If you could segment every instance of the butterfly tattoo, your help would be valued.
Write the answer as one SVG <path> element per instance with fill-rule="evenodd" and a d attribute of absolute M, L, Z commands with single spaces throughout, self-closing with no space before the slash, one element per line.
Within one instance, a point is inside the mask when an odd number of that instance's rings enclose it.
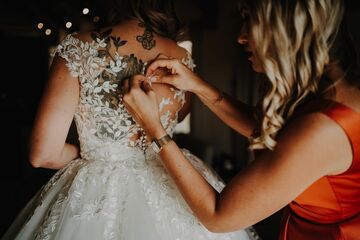
<path fill-rule="evenodd" d="M 142 23 L 139 23 L 139 26 L 145 28 L 143 35 L 141 37 L 140 35 L 136 37 L 136 40 L 141 43 L 144 49 L 149 50 L 150 50 L 155 47 L 156 43 L 156 39 L 155 41 L 154 38 L 153 32 Z"/>

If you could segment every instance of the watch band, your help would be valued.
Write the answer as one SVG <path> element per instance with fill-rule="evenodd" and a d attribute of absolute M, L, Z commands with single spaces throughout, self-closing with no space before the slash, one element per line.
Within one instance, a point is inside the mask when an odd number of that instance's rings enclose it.
<path fill-rule="evenodd" d="M 154 139 L 151 144 L 152 147 L 155 152 L 158 153 L 162 150 L 163 146 L 170 142 L 171 140 L 172 142 L 172 138 L 167 134 L 166 135 L 158 139 Z"/>

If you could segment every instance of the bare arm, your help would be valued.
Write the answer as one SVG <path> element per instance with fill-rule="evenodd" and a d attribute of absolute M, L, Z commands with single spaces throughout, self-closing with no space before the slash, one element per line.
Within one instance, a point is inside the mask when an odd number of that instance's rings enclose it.
<path fill-rule="evenodd" d="M 273 151 L 265 150 L 260 153 L 252 163 L 232 180 L 219 195 L 194 168 L 187 160 L 178 147 L 175 142 L 168 143 L 159 154 L 167 170 L 173 179 L 187 203 L 201 222 L 210 230 L 216 232 L 229 232 L 244 228 L 254 224 L 274 213 L 292 201 L 316 180 L 326 175 L 340 174 L 350 168 L 352 157 L 352 150 L 346 135 L 340 127 L 322 114 L 317 113 L 304 116 L 288 124 L 279 137 L 277 148 Z M 135 79 L 130 92 L 124 98 L 127 107 L 137 121 L 144 129 L 151 138 L 159 138 L 166 135 L 158 120 L 158 112 L 154 103 L 155 95 L 153 91 L 147 87 L 144 93 L 136 82 L 142 79 Z"/>
<path fill-rule="evenodd" d="M 213 112 L 227 125 L 245 137 L 250 137 L 256 126 L 256 122 L 254 118 L 254 108 L 243 103 L 235 101 L 228 96 L 223 95 L 218 89 L 206 82 L 194 73 L 191 71 L 178 60 L 174 59 L 169 59 L 167 56 L 161 55 L 158 60 L 154 61 L 147 70 L 147 77 L 154 77 L 155 74 L 154 82 L 170 84 L 179 89 L 189 91 L 193 93 Z M 171 71 L 171 75 L 156 77 L 156 69 L 160 67 L 165 67 Z"/>
<path fill-rule="evenodd" d="M 195 93 L 204 104 L 218 117 L 227 125 L 234 130 L 240 134 L 248 138 L 251 136 L 256 126 L 256 122 L 254 116 L 255 108 L 244 103 L 237 101 L 229 96 L 222 93 L 217 89 L 206 82 L 202 82 L 198 87 Z"/>
<path fill-rule="evenodd" d="M 78 79 L 71 76 L 65 64 L 65 60 L 56 56 L 51 67 L 49 80 L 41 101 L 36 118 L 30 142 L 30 162 L 35 167 L 39 167 L 55 169 L 59 169 L 63 167 L 69 162 L 74 159 L 79 155 L 79 150 L 77 146 L 65 142 L 78 102 L 79 96 L 79 84 Z"/>
<path fill-rule="evenodd" d="M 186 91 L 185 96 L 186 101 L 184 105 L 180 110 L 178 114 L 178 122 L 180 122 L 184 120 L 186 116 L 190 113 L 191 109 L 192 100 L 193 96 L 192 96 L 193 94 L 189 92 L 187 92 Z"/>
<path fill-rule="evenodd" d="M 293 200 L 315 181 L 323 176 L 342 173 L 350 167 L 352 158 L 351 147 L 345 134 L 335 123 L 320 114 L 314 114 L 300 118 L 288 126 L 280 137 L 275 151 L 264 151 L 259 154 L 254 162 L 235 177 L 219 195 L 190 164 L 182 154 L 176 144 L 172 142 L 164 147 L 160 154 L 166 168 L 174 180 L 188 204 L 202 223 L 210 230 L 216 232 L 228 232 L 247 227 L 256 223 L 279 210 Z M 165 134 L 160 127 L 151 134 L 157 138 Z"/>

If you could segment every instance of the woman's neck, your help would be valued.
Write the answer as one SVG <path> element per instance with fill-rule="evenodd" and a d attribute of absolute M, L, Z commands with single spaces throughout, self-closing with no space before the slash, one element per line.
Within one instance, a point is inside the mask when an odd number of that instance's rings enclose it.
<path fill-rule="evenodd" d="M 359 88 L 355 86 L 350 84 L 346 79 L 344 71 L 337 65 L 334 65 L 329 68 L 326 74 L 331 81 L 333 85 L 321 95 L 325 98 L 329 99 L 346 104 L 347 105 L 351 106 L 355 109 L 360 109 L 360 92 Z"/>
<path fill-rule="evenodd" d="M 329 79 L 331 83 L 331 84 L 322 94 L 323 97 L 329 99 L 336 100 L 340 96 L 339 95 L 343 90 L 346 84 L 345 75 L 344 71 L 337 65 L 334 64 L 334 65 L 328 68 L 326 74 L 326 75 Z"/>

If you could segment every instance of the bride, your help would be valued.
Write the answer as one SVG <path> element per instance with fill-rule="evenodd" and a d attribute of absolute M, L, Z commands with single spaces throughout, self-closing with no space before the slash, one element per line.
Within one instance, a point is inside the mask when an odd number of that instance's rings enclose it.
<path fill-rule="evenodd" d="M 30 157 L 33 166 L 60 170 L 39 191 L 21 212 L 2 239 L 59 239 L 63 240 L 80 239 L 165 240 L 235 239 L 240 240 L 254 239 L 258 237 L 252 229 L 247 229 L 225 234 L 210 233 L 194 216 L 159 160 L 153 148 L 148 146 L 148 141 L 143 131 L 133 120 L 122 104 L 120 82 L 136 74 L 144 73 L 147 63 L 161 52 L 183 61 L 191 70 L 194 66 L 189 52 L 176 44 L 180 31 L 179 22 L 175 15 L 171 1 L 159 1 L 129 0 L 116 2 L 114 9 L 119 10 L 118 23 L 112 27 L 96 33 L 76 33 L 68 35 L 57 47 L 48 82 L 37 116 L 32 135 Z M 166 85 L 155 85 L 154 89 L 156 93 L 161 114 L 161 121 L 168 134 L 172 135 L 177 122 L 185 116 L 188 110 L 186 93 L 172 88 Z M 203 162 L 187 151 L 184 152 L 188 160 L 219 193 L 224 187 L 224 183 Z M 80 142 L 80 148 L 65 142 L 73 117 L 75 119 Z"/>

